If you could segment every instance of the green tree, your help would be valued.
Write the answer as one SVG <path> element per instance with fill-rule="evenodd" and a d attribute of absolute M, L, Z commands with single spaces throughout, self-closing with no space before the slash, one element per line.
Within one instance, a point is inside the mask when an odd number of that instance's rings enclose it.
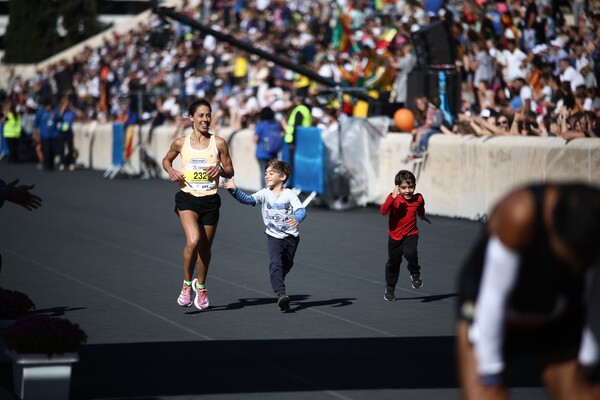
<path fill-rule="evenodd" d="M 96 34 L 104 28 L 97 19 L 96 1 L 90 0 L 10 0 L 8 5 L 9 11 L 9 20 L 4 39 L 5 50 L 4 63 L 26 63 L 39 62 L 71 46 Z"/>

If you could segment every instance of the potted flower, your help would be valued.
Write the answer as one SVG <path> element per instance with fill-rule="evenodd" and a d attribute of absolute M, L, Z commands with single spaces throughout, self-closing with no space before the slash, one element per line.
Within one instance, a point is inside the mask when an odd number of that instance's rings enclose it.
<path fill-rule="evenodd" d="M 46 354 L 50 359 L 55 355 L 77 352 L 82 344 L 87 341 L 87 335 L 78 325 L 64 318 L 52 317 L 44 315 L 31 315 L 19 319 L 5 330 L 4 336 L 7 349 L 20 354 L 35 354 L 33 353 Z"/>
<path fill-rule="evenodd" d="M 7 327 L 14 323 L 15 320 L 24 316 L 36 307 L 31 299 L 24 293 L 17 291 L 8 290 L 0 287 L 0 363 L 8 362 L 9 360 L 5 355 L 5 346 L 3 340 L 3 334 Z"/>
<path fill-rule="evenodd" d="M 35 305 L 31 299 L 24 293 L 17 291 L 8 290 L 0 287 L 0 320 L 6 320 L 13 321 L 26 315 L 30 311 L 34 309 Z"/>
<path fill-rule="evenodd" d="M 23 400 L 51 398 L 68 399 L 72 363 L 79 361 L 77 351 L 87 340 L 87 335 L 78 325 L 64 318 L 52 317 L 44 315 L 30 315 L 19 319 L 5 330 L 4 337 L 6 348 L 6 355 L 13 361 L 14 392 Z"/>

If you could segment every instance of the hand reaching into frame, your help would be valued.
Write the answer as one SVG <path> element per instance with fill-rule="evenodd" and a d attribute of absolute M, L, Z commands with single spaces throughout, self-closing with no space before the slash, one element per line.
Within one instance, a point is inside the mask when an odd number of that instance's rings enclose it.
<path fill-rule="evenodd" d="M 30 192 L 34 187 L 36 185 L 17 185 L 20 179 L 17 179 L 12 182 L 6 185 L 6 200 L 10 202 L 14 203 L 23 207 L 30 211 L 39 208 L 42 204 L 42 199 L 38 196 Z"/>

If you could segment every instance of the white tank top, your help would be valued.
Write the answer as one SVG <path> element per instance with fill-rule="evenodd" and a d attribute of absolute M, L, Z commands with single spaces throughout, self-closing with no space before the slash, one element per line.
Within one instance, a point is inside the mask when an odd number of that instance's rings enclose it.
<path fill-rule="evenodd" d="M 205 167 L 218 165 L 218 151 L 214 135 L 210 137 L 208 148 L 201 150 L 192 149 L 191 141 L 191 134 L 186 136 L 180 153 L 182 161 L 182 167 L 184 176 L 184 180 L 180 187 L 182 191 L 198 197 L 213 195 L 218 191 L 219 178 L 209 178 L 204 170 Z"/>

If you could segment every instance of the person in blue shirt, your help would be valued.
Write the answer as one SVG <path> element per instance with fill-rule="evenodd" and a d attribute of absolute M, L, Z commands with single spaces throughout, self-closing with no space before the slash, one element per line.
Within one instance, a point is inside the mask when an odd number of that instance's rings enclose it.
<path fill-rule="evenodd" d="M 294 257 L 300 240 L 298 226 L 306 218 L 306 210 L 294 192 L 284 186 L 291 173 L 291 168 L 289 164 L 283 161 L 275 160 L 270 160 L 266 165 L 265 175 L 266 187 L 251 195 L 246 194 L 236 186 L 233 178 L 223 182 L 222 186 L 227 189 L 239 203 L 255 206 L 260 203 L 264 223 L 266 228 L 267 246 L 270 260 L 269 265 L 270 283 L 275 294 L 280 311 L 285 312 L 290 309 L 290 298 L 286 293 L 285 278 L 290 271 L 294 263 Z"/>
<path fill-rule="evenodd" d="M 274 111 L 269 107 L 264 107 L 259 113 L 259 121 L 255 127 L 254 141 L 256 145 L 255 155 L 258 161 L 260 170 L 260 187 L 264 187 L 264 178 L 263 174 L 266 169 L 267 162 L 272 159 L 278 159 L 278 154 L 281 149 L 283 141 L 283 129 L 280 122 L 276 120 Z"/>
<path fill-rule="evenodd" d="M 58 135 L 57 125 L 59 118 L 58 112 L 54 110 L 50 101 L 46 101 L 43 107 L 37 111 L 34 127 L 34 131 L 40 139 L 41 148 L 43 157 L 43 169 L 47 171 L 54 171 L 54 157 L 56 154 Z"/>
<path fill-rule="evenodd" d="M 63 170 L 67 167 L 72 172 L 75 168 L 75 153 L 74 142 L 73 123 L 76 117 L 84 115 L 83 113 L 72 106 L 72 104 L 69 98 L 65 97 L 61 101 L 58 108 L 58 119 L 57 128 L 59 132 L 58 135 L 58 150 L 60 158 L 59 170 Z"/>

